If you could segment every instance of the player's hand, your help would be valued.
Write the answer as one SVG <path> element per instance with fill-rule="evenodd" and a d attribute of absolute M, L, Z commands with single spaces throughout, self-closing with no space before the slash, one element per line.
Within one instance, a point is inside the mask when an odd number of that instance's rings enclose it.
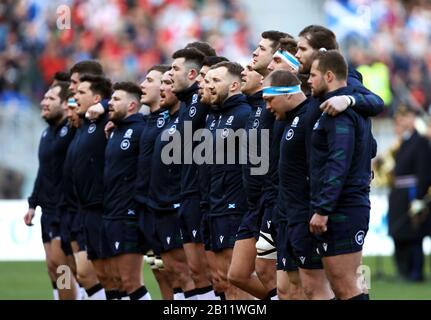
<path fill-rule="evenodd" d="M 27 226 L 33 226 L 32 220 L 35 214 L 35 209 L 29 208 L 27 213 L 26 213 L 24 217 L 24 221 Z"/>
<path fill-rule="evenodd" d="M 86 113 L 86 118 L 92 121 L 97 120 L 105 111 L 101 103 L 99 103 L 89 107 L 89 108 Z"/>
<path fill-rule="evenodd" d="M 109 139 L 109 137 L 111 133 L 114 129 L 116 127 L 114 123 L 112 121 L 108 121 L 105 126 L 104 130 L 106 138 Z"/>
<path fill-rule="evenodd" d="M 310 232 L 316 235 L 319 235 L 327 231 L 327 226 L 328 216 L 323 216 L 317 213 L 314 213 L 310 221 L 309 226 Z"/>
<path fill-rule="evenodd" d="M 334 96 L 325 101 L 320 105 L 320 109 L 324 112 L 331 116 L 335 116 L 340 113 L 346 110 L 349 105 L 349 101 L 347 97 L 345 96 Z"/>

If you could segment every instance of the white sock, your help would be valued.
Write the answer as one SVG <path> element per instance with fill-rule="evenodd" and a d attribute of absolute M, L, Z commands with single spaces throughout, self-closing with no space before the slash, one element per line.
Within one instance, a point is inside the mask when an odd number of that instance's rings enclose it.
<path fill-rule="evenodd" d="M 87 298 L 89 300 L 106 300 L 106 297 L 105 290 L 102 288 Z"/>
<path fill-rule="evenodd" d="M 270 300 L 279 300 L 278 295 L 276 295 L 272 297 L 271 296 Z"/>
<path fill-rule="evenodd" d="M 198 295 L 198 300 L 219 300 L 219 297 L 215 296 L 215 294 L 214 290 L 211 290 L 211 291 L 201 294 Z"/>
<path fill-rule="evenodd" d="M 131 300 L 129 296 L 125 296 L 120 299 L 122 300 Z"/>
<path fill-rule="evenodd" d="M 79 287 L 79 293 L 78 291 L 79 297 L 78 301 L 79 300 L 87 300 L 88 298 L 87 292 L 86 292 L 85 288 L 81 287 Z"/>
<path fill-rule="evenodd" d="M 143 296 L 138 300 L 152 300 L 151 296 L 149 292 L 148 292 Z"/>
<path fill-rule="evenodd" d="M 183 292 L 181 288 L 174 288 L 173 291 L 173 300 L 185 300 L 185 297 Z"/>
<path fill-rule="evenodd" d="M 53 296 L 54 300 L 59 300 L 59 294 L 58 289 L 53 289 Z"/>

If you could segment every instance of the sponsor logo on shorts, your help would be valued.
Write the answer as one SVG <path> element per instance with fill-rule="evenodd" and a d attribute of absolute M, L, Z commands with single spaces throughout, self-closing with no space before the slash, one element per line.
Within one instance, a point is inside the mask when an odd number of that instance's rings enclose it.
<path fill-rule="evenodd" d="M 116 241 L 114 245 L 115 245 L 115 249 L 118 250 L 119 248 L 120 242 Z"/>
<path fill-rule="evenodd" d="M 197 230 L 192 230 L 192 234 L 194 238 L 196 238 Z"/>
<path fill-rule="evenodd" d="M 220 243 L 222 243 L 224 238 L 224 236 L 222 235 L 218 238 L 220 239 Z"/>
<path fill-rule="evenodd" d="M 166 241 L 169 246 L 171 240 L 171 237 L 168 236 L 167 238 L 166 236 Z"/>
<path fill-rule="evenodd" d="M 304 265 L 306 258 L 307 257 L 301 256 L 299 258 L 302 264 L 303 265 Z"/>
<path fill-rule="evenodd" d="M 270 229 L 271 224 L 271 220 L 267 220 L 267 228 Z"/>
<path fill-rule="evenodd" d="M 284 266 L 286 266 L 286 258 L 282 258 L 283 267 Z"/>
<path fill-rule="evenodd" d="M 355 240 L 358 245 L 362 246 L 364 244 L 365 232 L 363 230 L 359 230 L 356 234 L 355 236 Z"/>
<path fill-rule="evenodd" d="M 327 251 L 328 245 L 327 243 L 323 243 L 322 246 L 325 252 Z"/>

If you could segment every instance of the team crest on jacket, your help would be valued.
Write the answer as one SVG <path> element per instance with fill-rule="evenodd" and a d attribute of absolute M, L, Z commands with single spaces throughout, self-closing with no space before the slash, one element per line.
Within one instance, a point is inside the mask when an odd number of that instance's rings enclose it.
<path fill-rule="evenodd" d="M 68 128 L 67 126 L 63 126 L 61 130 L 60 131 L 60 137 L 62 137 L 66 136 L 68 132 Z"/>
<path fill-rule="evenodd" d="M 260 117 L 261 116 L 262 108 L 260 107 L 258 107 L 256 113 L 255 112 L 255 117 Z"/>
<path fill-rule="evenodd" d="M 319 126 L 319 121 L 320 120 L 316 121 L 315 126 L 314 124 L 313 130 L 316 130 Z"/>
<path fill-rule="evenodd" d="M 192 98 L 192 104 L 196 104 L 198 102 L 198 98 L 199 98 L 198 94 L 194 94 Z"/>
<path fill-rule="evenodd" d="M 299 117 L 295 117 L 292 123 L 291 127 L 297 127 L 297 126 L 299 122 Z"/>
<path fill-rule="evenodd" d="M 235 116 L 231 115 L 226 122 L 226 125 L 231 125 L 234 119 L 234 117 Z"/>
<path fill-rule="evenodd" d="M 42 134 L 42 138 L 45 138 L 47 134 L 47 130 L 48 132 L 47 128 L 46 130 L 44 130 Z"/>
<path fill-rule="evenodd" d="M 94 123 L 92 123 L 88 128 L 88 133 L 91 134 L 95 132 L 96 128 L 96 124 Z"/>
<path fill-rule="evenodd" d="M 131 138 L 133 133 L 133 129 L 128 129 L 124 135 L 124 137 L 122 138 L 129 139 Z"/>
<path fill-rule="evenodd" d="M 189 111 L 189 115 L 190 117 L 194 117 L 196 113 L 196 108 L 197 107 L 193 106 L 191 107 L 190 107 Z"/>
<path fill-rule="evenodd" d="M 157 128 L 161 128 L 163 127 L 165 123 L 165 119 L 162 117 L 161 117 L 157 119 Z"/>
<path fill-rule="evenodd" d="M 120 146 L 122 150 L 127 150 L 130 146 L 130 141 L 128 139 L 124 139 L 124 141 L 123 139 Z"/>

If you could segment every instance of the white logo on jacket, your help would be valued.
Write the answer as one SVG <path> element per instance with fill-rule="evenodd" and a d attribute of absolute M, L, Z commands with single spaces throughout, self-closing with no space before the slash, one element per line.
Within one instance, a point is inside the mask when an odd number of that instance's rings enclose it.
<path fill-rule="evenodd" d="M 127 150 L 130 146 L 130 141 L 126 139 L 122 140 L 122 141 L 120 146 L 122 150 Z"/>
<path fill-rule="evenodd" d="M 96 124 L 94 123 L 92 123 L 88 128 L 88 133 L 91 134 L 95 132 L 96 128 Z"/>
<path fill-rule="evenodd" d="M 131 138 L 133 133 L 133 129 L 128 129 L 124 135 L 125 140 L 126 139 L 130 139 Z"/>

